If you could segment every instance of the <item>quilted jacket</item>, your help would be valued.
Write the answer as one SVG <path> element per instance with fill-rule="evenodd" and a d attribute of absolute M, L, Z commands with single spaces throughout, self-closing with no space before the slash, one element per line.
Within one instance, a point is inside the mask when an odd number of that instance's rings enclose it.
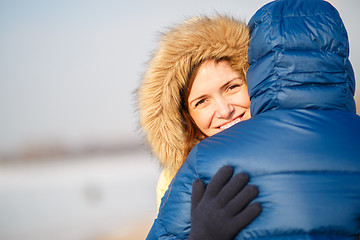
<path fill-rule="evenodd" d="M 248 88 L 251 99 L 251 119 L 237 124 L 232 127 L 202 141 L 195 146 L 175 177 L 162 201 L 162 206 L 146 239 L 186 239 L 191 229 L 190 215 L 192 182 L 199 177 L 207 183 L 221 166 L 230 165 L 234 167 L 235 172 L 247 172 L 250 176 L 250 183 L 258 186 L 259 196 L 255 201 L 261 202 L 263 210 L 260 216 L 238 234 L 236 239 L 356 239 L 360 232 L 360 118 L 355 112 L 354 94 L 355 82 L 352 67 L 348 58 L 349 50 L 347 34 L 338 12 L 327 2 L 319 0 L 278 0 L 263 6 L 252 18 L 249 23 L 251 38 L 249 49 L 249 69 L 247 75 Z"/>

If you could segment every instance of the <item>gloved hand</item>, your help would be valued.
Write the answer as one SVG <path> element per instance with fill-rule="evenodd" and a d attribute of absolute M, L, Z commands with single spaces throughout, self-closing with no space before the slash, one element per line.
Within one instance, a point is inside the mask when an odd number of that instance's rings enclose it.
<path fill-rule="evenodd" d="M 191 205 L 191 230 L 188 240 L 222 240 L 233 239 L 238 233 L 258 216 L 262 210 L 261 205 L 257 202 L 249 204 L 259 193 L 255 185 L 247 185 L 250 177 L 244 173 L 236 174 L 233 178 L 233 168 L 229 166 L 224 166 L 218 171 L 210 181 L 207 187 L 201 179 L 194 180 L 192 188 Z"/>

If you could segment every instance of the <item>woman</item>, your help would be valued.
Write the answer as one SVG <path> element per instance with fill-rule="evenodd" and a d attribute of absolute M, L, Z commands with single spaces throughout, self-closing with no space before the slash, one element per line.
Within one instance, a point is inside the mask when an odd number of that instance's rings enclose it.
<path fill-rule="evenodd" d="M 183 163 L 191 149 L 200 141 L 221 131 L 236 123 L 250 118 L 250 102 L 245 81 L 245 76 L 248 65 L 247 55 L 249 39 L 249 32 L 246 24 L 229 17 L 219 15 L 211 18 L 207 17 L 192 18 L 172 28 L 169 32 L 163 35 L 158 48 L 150 61 L 141 86 L 138 92 L 139 101 L 140 123 L 154 152 L 157 156 L 163 169 L 157 187 L 157 198 L 159 204 L 172 179 Z"/>

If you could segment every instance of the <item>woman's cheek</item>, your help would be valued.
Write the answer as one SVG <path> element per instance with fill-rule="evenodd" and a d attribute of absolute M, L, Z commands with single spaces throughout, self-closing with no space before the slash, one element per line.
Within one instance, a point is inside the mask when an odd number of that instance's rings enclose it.
<path fill-rule="evenodd" d="M 208 110 L 206 109 L 201 109 L 201 110 L 197 112 L 197 118 L 196 120 L 194 119 L 197 126 L 203 132 L 207 130 L 211 124 L 211 116 L 209 112 L 205 110 Z"/>

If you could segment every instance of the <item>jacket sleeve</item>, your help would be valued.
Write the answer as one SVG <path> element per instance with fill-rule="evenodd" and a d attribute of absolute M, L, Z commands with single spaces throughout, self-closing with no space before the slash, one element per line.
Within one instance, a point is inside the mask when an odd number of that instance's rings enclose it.
<path fill-rule="evenodd" d="M 174 239 L 187 239 L 190 232 L 191 224 L 191 200 L 192 184 L 195 179 L 199 178 L 195 171 L 195 167 L 197 155 L 197 147 L 196 145 L 189 155 L 187 159 L 171 182 L 167 191 L 161 201 L 159 212 L 147 237 L 148 240 L 155 239 L 171 240 Z"/>
<path fill-rule="evenodd" d="M 155 219 L 155 220 L 147 236 L 146 240 L 177 240 L 179 239 L 167 232 L 159 219 Z"/>

